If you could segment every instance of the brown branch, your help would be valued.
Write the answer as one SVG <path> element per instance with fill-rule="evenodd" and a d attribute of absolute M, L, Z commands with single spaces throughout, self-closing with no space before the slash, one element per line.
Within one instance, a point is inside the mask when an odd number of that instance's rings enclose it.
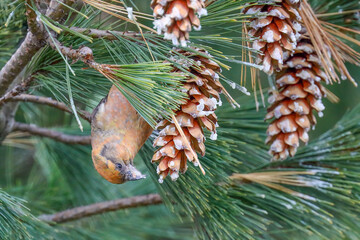
<path fill-rule="evenodd" d="M 35 36 L 30 30 L 27 34 L 23 42 L 17 50 L 10 59 L 0 71 L 0 96 L 4 95 L 10 85 L 21 71 L 22 71 L 32 58 L 45 44 L 43 40 L 45 33 L 42 31 L 37 31 Z M 51 2 L 46 15 L 50 18 L 56 21 L 66 18 L 69 9 L 55 0 L 51 1 Z M 71 6 L 76 0 L 64 0 L 63 2 Z M 33 19 L 35 14 L 33 11 L 29 11 L 30 18 Z M 29 20 L 32 24 L 36 19 L 35 20 Z"/>
<path fill-rule="evenodd" d="M 47 137 L 64 143 L 71 144 L 90 145 L 91 143 L 91 136 L 85 136 L 69 135 L 56 131 L 46 128 L 39 127 L 33 124 L 28 124 L 16 122 L 13 124 L 13 128 L 12 131 L 20 131 L 29 133 L 33 135 L 43 137 Z"/>
<path fill-rule="evenodd" d="M 35 35 L 41 34 L 42 29 L 41 25 L 37 20 L 37 15 L 33 9 L 36 8 L 36 7 L 32 5 L 33 1 L 34 0 L 26 0 L 25 3 L 26 8 L 26 12 L 28 27 L 31 33 L 32 33 Z"/>
<path fill-rule="evenodd" d="M 61 102 L 51 99 L 53 98 L 48 97 L 38 96 L 27 94 L 20 94 L 20 95 L 12 97 L 6 100 L 7 101 L 18 101 L 31 102 L 35 103 L 44 104 L 58 109 L 69 113 L 73 113 L 71 109 L 65 104 Z M 91 122 L 91 114 L 88 112 L 81 110 L 78 111 L 79 116 L 89 122 Z M 0 98 L 0 102 L 1 104 L 1 100 Z"/>
<path fill-rule="evenodd" d="M 14 81 L 17 76 L 25 67 L 30 61 L 35 54 L 44 44 L 34 35 L 30 32 L 28 32 L 23 42 L 17 50 L 10 59 L 0 71 L 0 96 L 3 96 L 12 82 Z"/>
<path fill-rule="evenodd" d="M 118 40 L 117 34 L 119 36 L 136 38 L 143 39 L 141 34 L 137 32 L 131 32 L 125 31 L 127 32 L 113 31 L 105 30 L 93 29 L 83 28 L 71 27 L 70 29 L 77 32 L 88 36 L 96 39 L 97 38 L 103 38 L 109 40 Z"/>
<path fill-rule="evenodd" d="M 97 63 L 94 59 L 93 52 L 91 48 L 85 46 L 81 46 L 81 47 L 77 49 L 73 49 L 69 47 L 64 46 L 63 44 L 54 37 L 50 38 L 50 35 L 46 40 L 49 46 L 53 48 L 54 50 L 59 51 L 65 56 L 66 56 L 74 61 L 73 62 L 80 60 L 89 66 L 89 67 L 94 69 L 102 74 L 108 78 L 109 78 L 109 75 L 113 73 L 112 66 L 112 65 L 105 64 L 101 64 Z"/>
<path fill-rule="evenodd" d="M 11 101 L 9 100 L 16 96 L 26 91 L 29 85 L 33 80 L 34 79 L 34 75 L 32 75 L 27 78 L 20 83 L 18 84 L 9 91 L 2 97 L 0 99 L 0 106 L 1 106 L 6 102 Z"/>
<path fill-rule="evenodd" d="M 77 1 L 75 0 L 51 0 L 51 1 L 47 10 L 46 15 L 48 17 L 55 21 L 62 21 L 67 18 L 68 14 L 70 9 L 66 6 L 70 6 L 70 7 Z M 58 2 L 63 2 L 63 4 L 62 4 Z"/>
<path fill-rule="evenodd" d="M 31 31 L 31 26 L 29 26 L 30 30 L 27 34 L 24 40 L 17 50 L 3 67 L 0 71 L 0 97 L 3 97 L 10 87 L 14 89 L 20 81 L 20 75 L 36 53 L 45 45 L 44 37 L 47 34 L 43 31 Z M 9 103 L 4 106 L 0 106 L 0 143 L 13 128 L 14 118 L 17 108 L 17 103 Z M 70 9 L 59 2 L 62 2 L 70 6 L 76 1 L 74 0 L 52 0 L 45 15 L 56 21 L 61 22 L 67 17 L 69 10 Z M 29 20 L 29 25 L 39 24 L 36 19 L 34 11 L 29 11 L 29 7 L 27 9 Z M 5 97 L 8 97 L 15 93 L 18 90 L 16 90 Z"/>
<path fill-rule="evenodd" d="M 64 56 L 66 56 L 74 61 L 76 61 L 80 60 L 88 64 L 89 61 L 94 62 L 93 57 L 93 53 L 91 49 L 89 47 L 83 46 L 78 49 L 73 49 L 69 47 L 64 46 L 63 44 L 54 37 L 52 39 L 49 35 L 46 40 L 49 46 L 56 51 L 60 51 Z"/>
<path fill-rule="evenodd" d="M 156 205 L 160 204 L 163 202 L 159 194 L 150 194 L 149 195 L 135 196 L 136 197 L 125 198 L 109 201 L 97 203 L 85 206 L 77 207 L 53 214 L 47 215 L 42 215 L 38 217 L 41 220 L 48 222 L 62 223 L 72 221 L 91 216 L 99 214 L 118 210 L 123 209 L 139 207 L 143 206 Z"/>

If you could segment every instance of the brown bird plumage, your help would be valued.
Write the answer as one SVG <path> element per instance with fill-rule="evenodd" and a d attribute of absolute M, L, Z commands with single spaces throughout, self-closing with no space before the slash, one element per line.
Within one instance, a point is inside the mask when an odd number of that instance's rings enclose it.
<path fill-rule="evenodd" d="M 91 128 L 92 157 L 94 165 L 99 174 L 111 183 L 120 184 L 129 181 L 138 180 L 146 177 L 133 166 L 133 159 L 139 150 L 153 131 L 150 125 L 143 119 L 122 94 L 114 84 L 109 92 L 108 96 L 104 98 L 94 110 L 92 115 Z"/>

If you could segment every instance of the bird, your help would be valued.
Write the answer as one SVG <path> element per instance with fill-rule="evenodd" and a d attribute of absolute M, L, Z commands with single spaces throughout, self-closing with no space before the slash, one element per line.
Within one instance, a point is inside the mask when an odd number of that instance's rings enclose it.
<path fill-rule="evenodd" d="M 93 163 L 95 168 L 100 175 L 108 181 L 114 184 L 121 184 L 129 181 L 133 181 L 146 178 L 134 165 L 133 159 L 142 146 L 152 133 L 153 129 L 139 114 L 114 84 L 106 97 L 102 99 L 91 115 L 91 134 L 92 156 Z"/>

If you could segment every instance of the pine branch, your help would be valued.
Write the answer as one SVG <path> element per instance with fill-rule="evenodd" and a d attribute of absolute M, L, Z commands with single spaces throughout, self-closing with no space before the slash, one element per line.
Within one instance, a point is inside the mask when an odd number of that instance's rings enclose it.
<path fill-rule="evenodd" d="M 61 21 L 65 19 L 68 15 L 70 9 L 67 7 L 70 6 L 70 7 L 77 1 L 75 0 L 51 0 L 51 1 L 47 10 L 46 15 L 47 16 L 51 19 L 55 21 Z"/>
<path fill-rule="evenodd" d="M 74 144 L 87 145 L 91 144 L 91 136 L 83 136 L 69 135 L 49 129 L 45 128 L 39 127 L 33 124 L 27 124 L 23 123 L 15 122 L 13 126 L 12 132 L 13 131 L 18 131 L 27 132 L 33 135 L 42 137 L 46 137 L 62 142 L 69 144 Z"/>
<path fill-rule="evenodd" d="M 35 35 L 41 35 L 41 26 L 39 22 L 37 20 L 37 16 L 32 5 L 33 0 L 26 0 L 25 3 L 26 8 L 26 12 L 28 27 L 31 33 L 32 33 Z"/>
<path fill-rule="evenodd" d="M 20 94 L 20 95 L 8 98 L 8 99 L 4 101 L 18 101 L 31 102 L 35 103 L 44 104 L 58 109 L 69 113 L 73 113 L 71 109 L 65 104 L 61 102 L 51 99 L 53 98 L 48 97 L 38 96 L 27 94 Z M 78 112 L 79 116 L 84 119 L 90 123 L 91 121 L 91 113 L 81 110 L 79 111 Z M 1 100 L 0 98 L 0 102 L 1 104 Z"/>
<path fill-rule="evenodd" d="M 110 69 L 107 65 L 103 65 L 96 62 L 95 62 L 92 49 L 88 47 L 84 46 L 81 46 L 81 47 L 77 49 L 73 49 L 69 47 L 64 46 L 55 36 L 47 36 L 46 40 L 49 46 L 56 51 L 58 51 L 63 55 L 69 58 L 75 62 L 79 60 L 80 60 L 86 64 L 90 67 L 102 73 L 102 71 L 109 71 Z"/>
<path fill-rule="evenodd" d="M 17 50 L 6 64 L 0 71 L 0 96 L 4 95 L 10 85 L 15 79 L 19 73 L 23 70 L 37 52 L 44 44 L 44 43 L 40 41 L 37 37 L 30 32 L 29 31 L 23 42 Z"/>
<path fill-rule="evenodd" d="M 96 39 L 97 38 L 103 38 L 109 40 L 118 40 L 117 34 L 119 36 L 134 38 L 143 39 L 142 35 L 140 33 L 136 32 L 132 32 L 124 31 L 126 32 L 116 31 L 103 30 L 97 29 L 81 28 L 75 27 L 71 27 L 70 29 L 77 32 L 91 37 Z"/>
<path fill-rule="evenodd" d="M 46 32 L 38 30 L 35 32 L 33 28 L 33 32 L 29 31 L 24 40 L 17 50 L 3 67 L 0 71 L 0 96 L 3 96 L 7 91 L 10 86 L 16 86 L 17 82 L 17 79 L 20 79 L 20 74 L 25 68 L 37 52 L 45 45 L 45 41 L 43 41 L 44 36 L 46 36 Z M 46 16 L 53 20 L 60 22 L 68 16 L 69 8 L 65 5 L 71 6 L 76 0 L 52 0 L 46 12 Z M 14 120 L 14 116 L 17 109 L 17 104 L 11 104 L 7 106 L 3 106 L 0 112 L 0 143 L 5 137 L 11 131 Z M 30 28 L 34 26 L 35 22 L 38 25 L 34 11 L 27 6 L 27 11 Z M 5 97 L 8 97 L 16 92 L 13 92 Z"/>
<path fill-rule="evenodd" d="M 146 195 L 138 196 L 127 198 L 125 198 L 109 201 L 97 203 L 85 206 L 78 207 L 59 212 L 54 214 L 46 215 L 42 215 L 38 217 L 41 220 L 48 222 L 62 223 L 76 220 L 95 215 L 122 209 L 132 208 L 144 206 L 155 205 L 161 204 L 163 202 L 161 197 L 157 194 L 150 194 Z"/>
<path fill-rule="evenodd" d="M 33 80 L 34 79 L 34 75 L 30 76 L 23 81 L 17 85 L 12 89 L 5 94 L 5 95 L 0 98 L 0 106 L 2 106 L 5 102 L 9 101 L 14 97 L 26 91 L 29 85 Z"/>
<path fill-rule="evenodd" d="M 45 44 L 42 40 L 45 35 L 44 31 L 36 31 L 36 36 L 32 32 L 28 32 L 23 42 L 17 50 L 10 59 L 0 71 L 0 96 L 4 94 L 7 90 L 10 85 L 15 79 L 18 74 L 22 71 L 32 58 Z M 65 6 L 59 3 L 60 1 L 53 0 L 51 2 L 46 15 L 50 18 L 56 21 L 59 21 L 67 16 L 69 9 Z M 29 15 L 31 27 L 33 22 L 32 18 L 34 18 L 34 13 L 30 11 Z M 72 0 L 64 0 L 63 3 L 69 5 L 71 5 L 76 1 Z"/>

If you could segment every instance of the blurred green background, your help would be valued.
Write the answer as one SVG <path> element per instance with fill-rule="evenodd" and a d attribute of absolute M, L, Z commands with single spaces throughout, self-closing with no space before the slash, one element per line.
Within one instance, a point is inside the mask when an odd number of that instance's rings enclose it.
<path fill-rule="evenodd" d="M 0 148 L 0 187 L 14 195 L 29 200 L 28 206 L 34 215 L 62 210 L 71 207 L 106 200 L 155 192 L 159 190 L 157 185 L 149 178 L 143 181 L 120 186 L 109 184 L 96 173 L 91 163 L 91 147 L 77 146 L 71 146 L 44 139 L 40 141 L 34 141 L 37 147 L 27 149 L 8 147 L 6 140 Z M 62 228 L 66 230 L 82 226 L 94 234 L 93 238 L 104 239 L 113 239 L 114 233 L 121 239 L 185 239 L 192 234 L 190 227 L 191 223 L 180 223 L 188 218 L 174 220 L 173 213 L 163 206 L 155 206 L 150 208 L 146 208 L 103 215 L 69 224 Z M 348 81 L 344 81 L 340 84 L 335 84 L 327 87 L 340 98 L 340 103 L 332 103 L 325 99 L 324 103 L 326 107 L 323 118 L 318 118 L 318 123 L 315 130 L 310 133 L 312 139 L 329 129 L 333 128 L 336 122 L 348 111 L 358 104 L 360 100 L 360 87 L 356 88 Z M 32 122 L 44 127 L 51 126 L 71 126 L 76 128 L 75 133 L 79 134 L 73 116 L 69 114 L 64 114 L 58 110 L 44 106 L 38 106 L 32 109 L 32 104 L 22 104 L 17 116 L 17 121 Z M 239 104 L 244 105 L 250 101 L 254 101 L 254 96 L 252 92 L 249 78 L 246 85 L 252 95 L 244 97 L 244 93 L 231 89 L 227 84 L 223 84 L 236 99 L 240 99 Z M 239 64 L 231 62 L 224 62 L 231 67 L 230 72 L 224 69 L 223 74 L 230 80 L 240 83 L 241 69 Z M 132 1 L 137 5 L 139 11 L 151 14 L 151 10 L 149 6 L 149 1 L 139 0 L 128 0 L 129 5 Z M 236 49 L 215 45 L 214 49 L 221 51 L 226 55 L 234 55 L 241 56 L 242 49 Z M 360 72 L 358 67 L 349 66 L 350 71 L 356 81 L 360 83 Z M 146 166 L 138 157 L 136 161 L 140 169 L 149 175 Z M 267 76 L 260 74 L 265 94 L 268 81 Z M 205 25 L 202 31 L 211 33 L 213 29 Z M 201 36 L 201 32 L 193 32 L 191 37 L 196 38 Z M 241 23 L 239 23 L 237 37 L 241 37 Z M 128 30 L 137 30 L 132 26 L 126 26 Z M 168 227 L 173 226 L 181 225 L 183 229 Z M 88 126 L 83 134 L 89 134 Z M 141 231 L 138 229 L 141 222 Z M 59 128 L 59 132 L 65 130 Z M 242 113 L 241 107 L 238 112 Z"/>

